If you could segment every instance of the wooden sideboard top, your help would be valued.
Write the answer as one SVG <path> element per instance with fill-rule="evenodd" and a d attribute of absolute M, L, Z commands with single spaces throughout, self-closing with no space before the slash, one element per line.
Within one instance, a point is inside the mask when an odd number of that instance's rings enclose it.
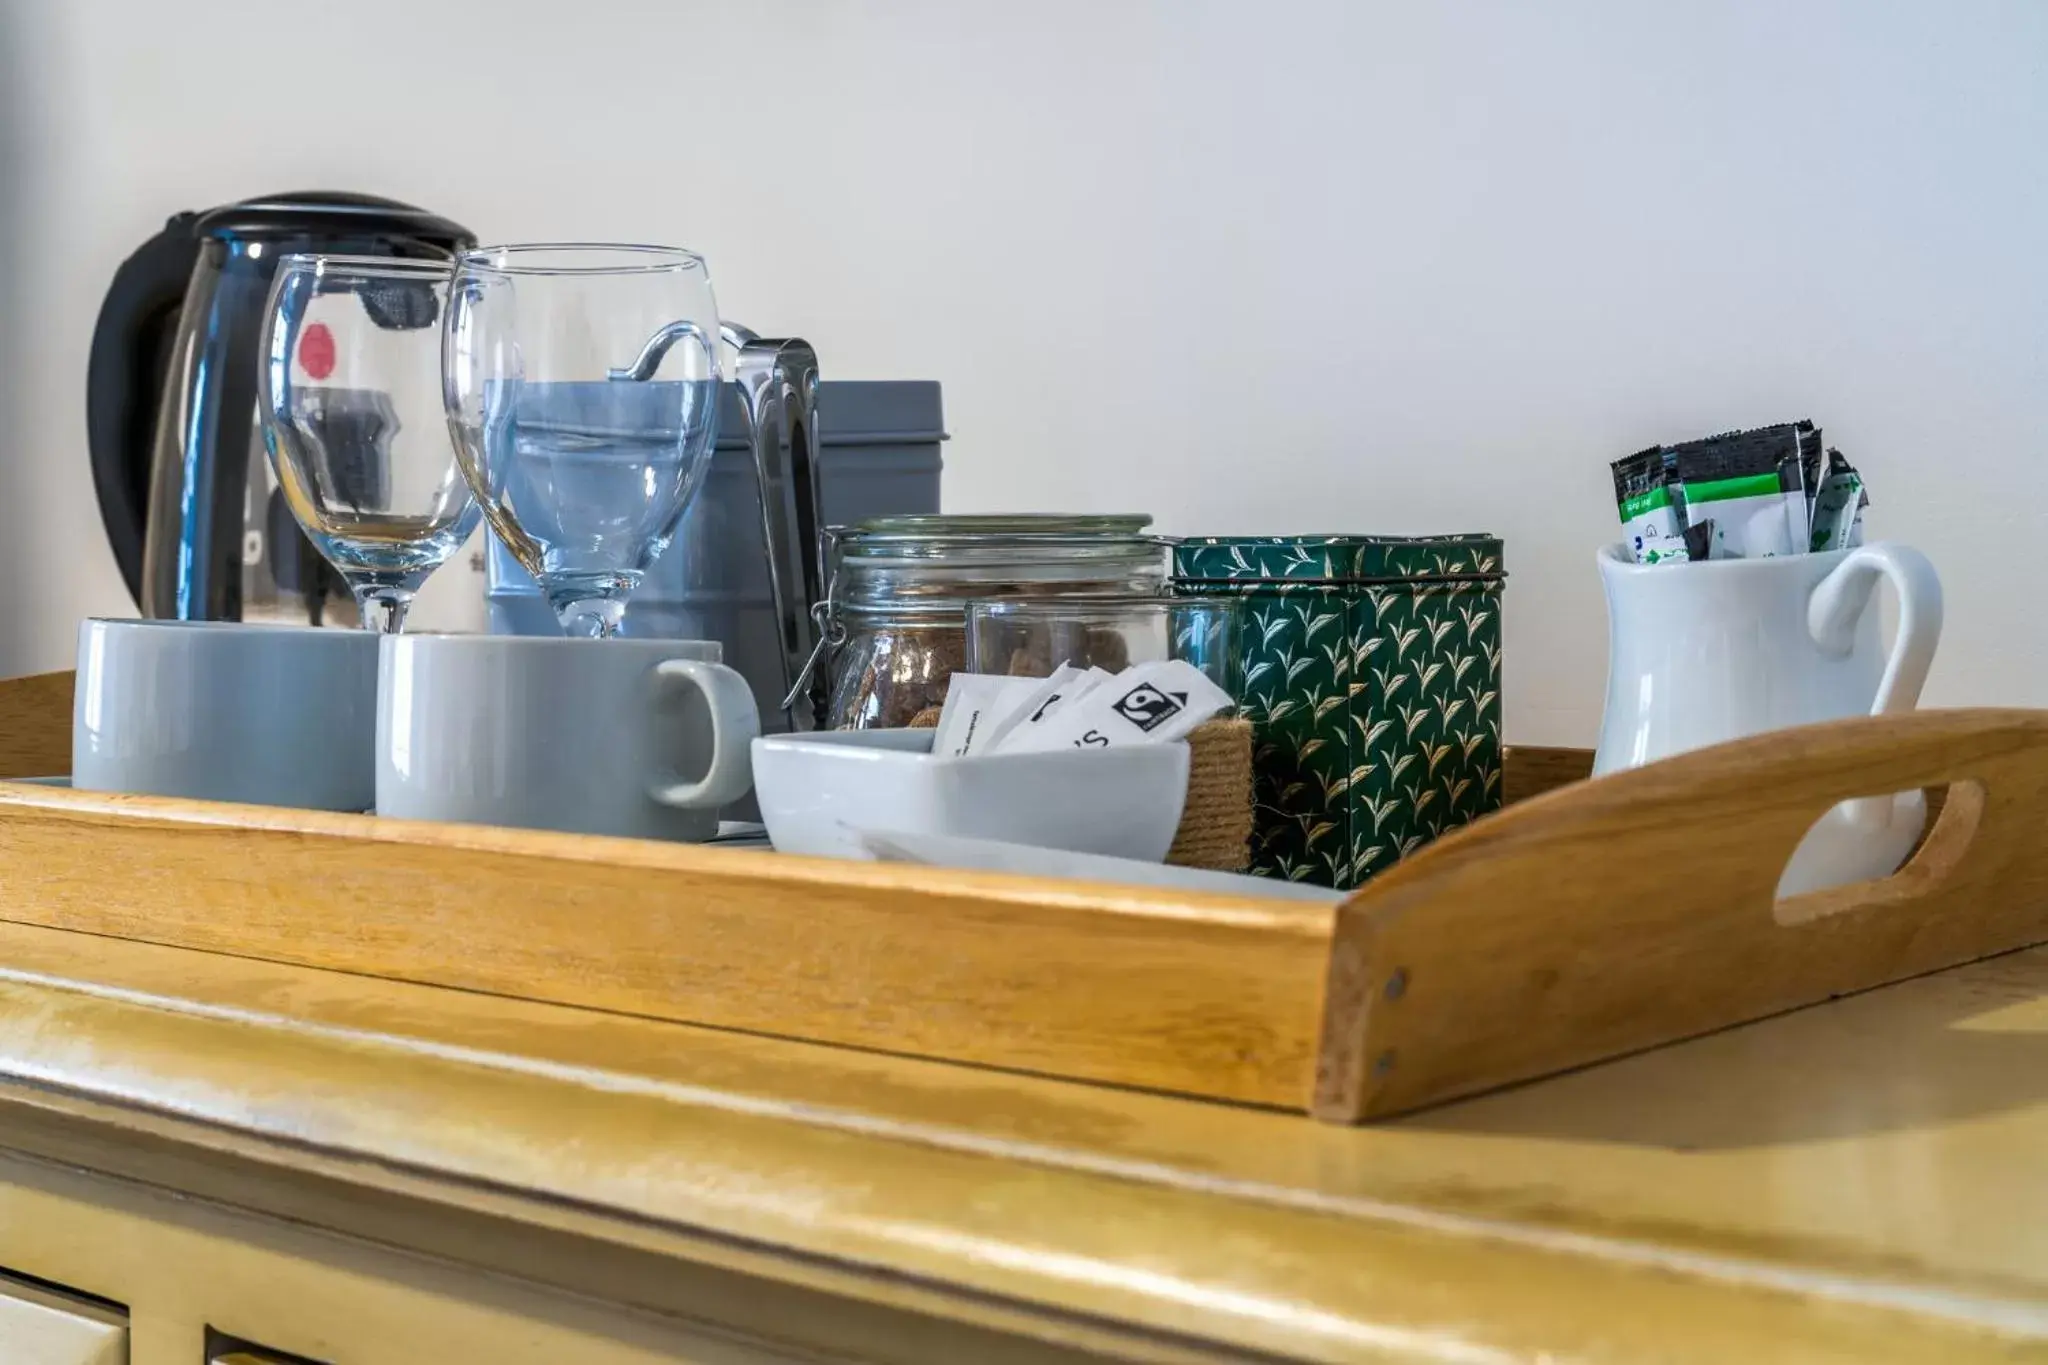
<path fill-rule="evenodd" d="M 1322 1361 L 1720 1360 L 1976 1361 L 2048 1352 L 2048 949 L 2027 950 L 1381 1126 L 1349 1129 L 1281 1113 L 1141 1094 L 27 926 L 0 924 L 0 1146 L 668 1311 L 660 1267 L 686 1261 L 1143 1360 L 1211 1359 L 1230 1352 Z"/>

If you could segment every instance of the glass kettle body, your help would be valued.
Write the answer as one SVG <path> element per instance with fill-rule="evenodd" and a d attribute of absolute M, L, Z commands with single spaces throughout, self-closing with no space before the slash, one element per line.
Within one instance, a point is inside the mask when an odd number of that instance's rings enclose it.
<path fill-rule="evenodd" d="M 455 223 L 393 201 L 353 194 L 309 192 L 270 196 L 195 214 L 179 214 L 121 265 L 102 307 L 92 345 L 88 386 L 88 430 L 95 484 L 111 547 L 131 593 L 146 617 L 204 620 L 268 619 L 303 624 L 356 625 L 356 608 L 345 585 L 304 536 L 285 507 L 263 452 L 255 389 L 263 316 L 278 259 L 294 251 L 445 258 L 474 245 L 473 235 Z M 377 420 L 379 395 L 363 394 L 366 422 Z"/>

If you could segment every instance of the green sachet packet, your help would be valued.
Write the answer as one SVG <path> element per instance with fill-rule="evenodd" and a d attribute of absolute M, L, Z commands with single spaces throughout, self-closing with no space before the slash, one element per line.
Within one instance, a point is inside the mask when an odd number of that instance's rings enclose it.
<path fill-rule="evenodd" d="M 1792 525 L 1795 552 L 1808 545 L 1810 539 L 1813 509 L 1824 478 L 1826 461 L 1820 428 L 1805 420 L 1791 425 L 1797 449 L 1797 467 L 1801 483 L 1802 501 Z"/>
<path fill-rule="evenodd" d="M 1617 503 L 1626 542 L 1636 562 L 1650 564 L 1684 561 L 1692 557 L 1687 546 L 1685 509 L 1663 448 L 1653 447 L 1611 462 Z"/>
<path fill-rule="evenodd" d="M 1764 558 L 1805 552 L 1811 537 L 1807 488 L 1816 481 L 1820 458 L 1819 433 L 1809 421 L 1726 434 L 1680 444 L 1670 449 L 1688 525 L 1714 524 L 1708 540 L 1709 559 Z"/>
<path fill-rule="evenodd" d="M 1684 533 L 1687 556 L 1690 560 L 1704 561 L 1708 560 L 1715 523 L 1711 517 L 1702 521 L 1688 525 Z"/>
<path fill-rule="evenodd" d="M 1814 502 L 1809 548 L 1815 552 L 1849 548 L 1862 543 L 1862 513 L 1868 502 L 1860 473 L 1836 450 L 1828 450 L 1826 471 Z"/>

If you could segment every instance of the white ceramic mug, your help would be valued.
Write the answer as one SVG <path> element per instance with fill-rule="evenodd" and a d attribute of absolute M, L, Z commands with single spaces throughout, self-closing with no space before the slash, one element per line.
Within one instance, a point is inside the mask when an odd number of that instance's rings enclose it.
<path fill-rule="evenodd" d="M 689 841 L 709 839 L 717 833 L 720 809 L 751 789 L 750 744 L 761 728 L 751 688 L 740 674 L 722 664 L 717 642 L 456 635 L 385 636 L 377 692 L 375 808 L 385 816 Z"/>
<path fill-rule="evenodd" d="M 1942 595 L 1937 575 L 1926 557 L 1904 544 L 1879 543 L 1848 550 L 1768 558 L 1659 565 L 1636 565 L 1622 545 L 1607 546 L 1597 556 L 1608 602 L 1610 650 L 1605 713 L 1593 771 L 1602 774 L 1766 730 L 1915 708 L 1942 630 Z M 1779 887 L 1780 895 L 1890 874 L 1913 847 L 1924 827 L 1925 803 L 1918 791 L 1845 803 L 1829 813 L 1798 848 Z M 1883 647 L 1873 599 L 1878 580 L 1889 580 L 1899 600 L 1898 633 L 1889 655 Z"/>
<path fill-rule="evenodd" d="M 72 783 L 75 788 L 358 812 L 370 808 L 375 791 L 374 736 L 378 659 L 378 637 L 367 632 L 222 622 L 88 619 L 80 624 L 74 697 Z"/>

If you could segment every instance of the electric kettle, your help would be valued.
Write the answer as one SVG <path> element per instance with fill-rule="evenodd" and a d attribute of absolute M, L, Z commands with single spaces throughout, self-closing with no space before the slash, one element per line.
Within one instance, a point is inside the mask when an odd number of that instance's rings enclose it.
<path fill-rule="evenodd" d="M 304 536 L 280 496 L 263 449 L 257 410 L 258 347 L 277 259 L 298 252 L 450 259 L 476 242 L 466 227 L 396 201 L 349 193 L 297 192 L 262 197 L 197 213 L 179 213 L 121 264 L 103 301 L 91 347 L 88 380 L 88 433 L 93 477 L 109 540 L 127 586 L 145 617 L 185 619 L 267 619 L 305 624 L 356 625 L 356 607 L 345 585 Z"/>

